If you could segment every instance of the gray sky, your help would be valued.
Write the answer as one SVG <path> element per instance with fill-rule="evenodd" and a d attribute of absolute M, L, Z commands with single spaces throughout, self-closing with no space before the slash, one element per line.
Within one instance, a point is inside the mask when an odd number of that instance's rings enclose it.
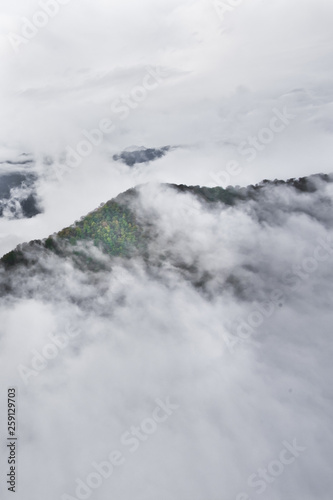
<path fill-rule="evenodd" d="M 220 2 L 181 0 L 140 1 L 70 1 L 58 6 L 56 14 L 51 17 L 43 12 L 38 2 L 21 0 L 14 2 L 2 0 L 0 19 L 0 52 L 2 60 L 0 136 L 0 155 L 5 159 L 11 151 L 32 153 L 37 161 L 35 167 L 42 175 L 39 190 L 45 212 L 32 221 L 1 221 L 0 253 L 10 250 L 18 242 L 52 233 L 127 188 L 141 182 L 155 181 L 207 185 L 248 184 L 266 178 L 283 178 L 331 171 L 332 143 L 332 107 L 331 72 L 332 35 L 331 24 L 333 6 L 330 0 L 279 0 L 250 0 L 223 12 Z M 57 181 L 41 161 L 46 154 L 57 162 L 68 148 L 76 150 L 79 142 L 86 139 L 84 133 L 96 128 L 105 119 L 113 121 L 113 128 L 79 165 Z M 134 171 L 113 163 L 112 154 L 132 145 L 151 147 L 170 145 L 182 146 L 157 162 Z M 277 110 L 293 117 L 279 132 L 266 132 Z M 240 162 L 242 168 L 229 178 L 224 174 L 230 161 Z M 266 143 L 260 143 L 244 156 L 247 142 L 261 134 Z M 123 113 L 119 111 L 120 101 L 130 96 L 132 100 Z M 153 70 L 158 71 L 159 77 L 146 76 Z M 144 81 L 150 87 L 142 93 L 142 88 Z"/>
<path fill-rule="evenodd" d="M 211 1 L 173 0 L 112 1 L 63 0 L 43 15 L 40 2 L 29 0 L 0 0 L 0 48 L 2 75 L 0 83 L 0 161 L 17 158 L 22 152 L 32 154 L 39 177 L 37 188 L 44 213 L 30 219 L 0 219 L 0 254 L 7 252 L 21 242 L 44 237 L 66 226 L 131 186 L 148 183 L 134 208 L 141 214 L 153 214 L 157 233 L 151 252 L 166 251 L 169 258 L 149 273 L 141 259 L 113 262 L 112 271 L 92 276 L 78 271 L 68 260 L 50 256 L 39 261 L 50 271 L 47 277 L 27 268 L 12 274 L 13 293 L 0 300 L 0 369 L 3 386 L 18 385 L 19 457 L 18 500 L 62 500 L 65 492 L 74 496 L 77 478 L 84 479 L 114 450 L 120 449 L 127 461 L 89 497 L 93 500 L 182 500 L 331 499 L 332 429 L 331 349 L 332 246 L 319 261 L 318 240 L 333 241 L 331 214 L 332 186 L 319 183 L 318 193 L 299 195 L 287 188 L 267 189 L 259 202 L 232 209 L 211 211 L 191 197 L 158 186 L 161 182 L 209 185 L 244 185 L 265 179 L 285 178 L 332 171 L 332 4 L 331 0 L 225 0 L 226 5 L 240 4 L 224 12 Z M 151 417 L 157 401 L 168 397 L 179 406 L 133 454 L 120 442 L 122 434 Z M 285 444 L 295 441 L 304 451 L 275 478 L 271 474 L 261 497 L 248 481 L 262 467 L 273 469 Z M 129 146 L 161 147 L 176 146 L 160 160 L 131 168 L 111 158 Z M 56 337 L 68 337 L 68 345 L 25 383 L 17 367 L 32 367 L 33 361 Z M 200 276 L 213 276 L 206 294 L 194 287 L 174 265 L 179 259 Z M 251 334 L 242 321 L 258 317 L 257 306 L 274 308 Z M 282 287 L 283 300 L 266 300 Z M 287 272 L 297 284 L 296 288 L 283 281 Z M 0 453 L 1 471 L 6 467 L 4 452 Z M 0 283 L 9 278 L 0 271 Z M 0 426 L 2 443 L 6 427 Z M 79 335 L 69 337 L 73 327 Z"/>

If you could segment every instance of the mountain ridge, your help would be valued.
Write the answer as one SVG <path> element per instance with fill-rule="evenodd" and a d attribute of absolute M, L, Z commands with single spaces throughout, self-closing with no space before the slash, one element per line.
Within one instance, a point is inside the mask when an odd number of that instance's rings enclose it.
<path fill-rule="evenodd" d="M 146 251 L 146 244 L 149 237 L 149 229 L 138 218 L 131 207 L 132 202 L 139 196 L 140 185 L 127 190 L 86 215 L 71 225 L 41 240 L 34 240 L 19 245 L 14 249 L 3 256 L 0 260 L 5 269 L 21 264 L 28 265 L 30 261 L 26 254 L 32 254 L 31 250 L 44 251 L 50 251 L 62 256 L 68 256 L 72 249 L 83 242 L 89 242 L 110 256 L 130 257 L 136 254 L 144 255 Z M 284 186 L 294 189 L 300 194 L 305 193 L 312 193 L 316 191 L 318 182 L 333 183 L 333 174 L 325 174 L 321 173 L 305 177 L 291 178 L 285 181 L 276 179 L 272 181 L 265 179 L 259 183 L 245 187 L 234 186 L 222 187 L 189 186 L 182 184 L 160 184 L 160 186 L 172 189 L 179 193 L 194 195 L 199 202 L 213 206 L 220 203 L 230 207 L 249 201 L 257 201 L 262 191 L 271 187 Z M 80 259 L 81 251 L 75 251 L 74 255 Z"/>

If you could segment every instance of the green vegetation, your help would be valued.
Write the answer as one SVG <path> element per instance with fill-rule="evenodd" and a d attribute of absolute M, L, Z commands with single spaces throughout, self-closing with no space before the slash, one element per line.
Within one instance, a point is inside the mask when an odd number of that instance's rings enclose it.
<path fill-rule="evenodd" d="M 21 264 L 26 265 L 36 262 L 36 258 L 40 251 L 50 251 L 62 257 L 71 255 L 74 261 L 79 267 L 87 266 L 91 269 L 99 270 L 102 266 L 90 256 L 74 246 L 80 242 L 89 241 L 111 256 L 130 257 L 136 249 L 142 254 L 145 247 L 145 241 L 142 227 L 138 225 L 135 216 L 131 210 L 121 203 L 111 200 L 96 210 L 90 213 L 79 221 L 42 241 L 36 240 L 20 245 L 14 250 L 5 255 L 0 260 L 7 269 Z"/>
<path fill-rule="evenodd" d="M 134 251 L 143 256 L 147 256 L 146 248 L 152 221 L 146 219 L 143 224 L 139 224 L 134 214 L 129 208 L 131 201 L 140 195 L 136 189 L 130 189 L 84 217 L 79 221 L 42 241 L 36 240 L 20 245 L 14 250 L 3 256 L 0 260 L 6 268 L 38 262 L 38 256 L 43 252 L 52 252 L 61 257 L 70 256 L 78 266 L 87 266 L 92 269 L 100 269 L 101 264 L 97 262 L 83 250 L 74 247 L 77 243 L 89 241 L 111 256 L 130 257 Z M 313 176 L 283 181 L 277 179 L 273 181 L 263 180 L 260 184 L 243 187 L 235 187 L 229 186 L 225 189 L 221 187 L 208 188 L 204 187 L 169 184 L 169 186 L 178 192 L 192 194 L 200 200 L 213 206 L 220 203 L 231 206 L 250 200 L 260 201 L 260 192 L 267 188 L 278 186 L 289 186 L 300 193 L 313 192 L 317 190 L 317 181 L 332 182 L 332 176 L 318 174 Z"/>
<path fill-rule="evenodd" d="M 20 263 L 24 263 L 24 257 L 22 252 L 18 250 L 13 250 L 3 256 L 1 260 L 6 267 L 12 267 Z"/>
<path fill-rule="evenodd" d="M 111 200 L 100 208 L 90 213 L 80 221 L 69 227 L 64 229 L 58 233 L 58 238 L 69 241 L 72 246 L 83 240 L 91 240 L 97 246 L 106 252 L 111 255 L 128 256 L 134 248 L 142 247 L 143 241 L 142 230 L 137 223 L 134 214 L 126 207 L 116 202 Z M 45 247 L 52 248 L 53 243 L 50 237 L 45 243 Z"/>

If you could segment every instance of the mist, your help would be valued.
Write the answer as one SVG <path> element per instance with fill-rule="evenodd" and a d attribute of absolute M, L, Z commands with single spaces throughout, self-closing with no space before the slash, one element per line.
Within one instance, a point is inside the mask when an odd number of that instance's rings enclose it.
<path fill-rule="evenodd" d="M 183 194 L 170 187 L 150 184 L 141 187 L 139 197 L 131 203 L 139 219 L 153 222 L 153 238 L 150 243 L 148 259 L 109 258 L 90 245 L 85 249 L 106 265 L 102 272 L 83 272 L 68 259 L 62 259 L 46 251 L 35 266 L 22 267 L 10 273 L 2 270 L 2 278 L 12 289 L 1 298 L 1 375 L 4 385 L 18 387 L 19 457 L 17 495 L 18 500 L 83 498 L 102 499 L 112 496 L 122 500 L 135 498 L 256 499 L 264 492 L 266 498 L 330 499 L 331 486 L 332 437 L 331 343 L 332 251 L 333 246 L 331 217 L 332 184 L 318 179 L 315 193 L 302 193 L 289 186 L 267 186 L 256 200 L 230 207 L 220 204 L 209 205 L 191 194 Z M 108 478 L 94 477 L 98 466 L 111 460 L 116 464 Z M 139 426 L 140 438 L 131 435 Z M 154 413 L 164 421 L 153 421 Z"/>
<path fill-rule="evenodd" d="M 55 232 L 124 190 L 145 182 L 159 182 L 210 185 L 245 185 L 267 179 L 294 177 L 332 171 L 331 65 L 332 37 L 331 23 L 332 5 L 329 0 L 264 1 L 236 2 L 224 11 L 223 2 L 144 0 L 138 5 L 128 0 L 121 3 L 114 1 L 81 2 L 67 1 L 2 1 L 0 19 L 0 50 L 3 68 L 1 84 L 0 149 L 5 157 L 28 153 L 34 158 L 34 170 L 40 175 L 37 190 L 42 212 L 29 222 L 0 220 L 0 250 L 1 256 L 20 243 Z M 112 160 L 113 156 L 129 147 L 161 148 L 168 145 L 177 148 L 160 160 L 131 169 Z M 112 124 L 97 145 L 89 143 L 74 169 L 71 159 L 74 152 L 81 151 L 80 144 L 106 120 Z M 293 117 L 280 132 L 267 131 L 277 111 Z M 226 174 L 230 161 L 240 165 L 235 175 Z M 256 146 L 249 146 L 248 141 L 259 139 Z"/>

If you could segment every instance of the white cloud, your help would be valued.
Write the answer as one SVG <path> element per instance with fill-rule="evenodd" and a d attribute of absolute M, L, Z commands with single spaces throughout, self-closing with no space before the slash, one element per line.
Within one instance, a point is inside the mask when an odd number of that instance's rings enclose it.
<path fill-rule="evenodd" d="M 242 2 L 220 21 L 212 2 L 197 1 L 121 2 L 69 2 L 26 44 L 16 54 L 7 38 L 8 31 L 21 32 L 23 18 L 31 19 L 41 8 L 39 2 L 22 0 L 14 5 L 8 1 L 2 2 L 1 25 L 4 78 L 1 85 L 2 95 L 0 125 L 1 143 L 5 146 L 32 153 L 39 157 L 45 154 L 59 157 L 67 146 L 75 147 L 83 139 L 82 130 L 96 128 L 102 118 L 116 118 L 111 110 L 112 102 L 142 82 L 147 66 L 164 68 L 168 75 L 158 88 L 122 122 L 116 121 L 116 128 L 93 156 L 84 160 L 88 170 L 83 174 L 79 168 L 71 181 L 71 203 L 81 215 L 93 207 L 91 202 L 109 200 L 115 193 L 134 185 L 137 179 L 130 171 L 115 172 L 109 156 L 110 149 L 114 153 L 134 144 L 141 146 L 185 145 L 189 147 L 185 152 L 179 150 L 149 168 L 142 167 L 139 176 L 149 180 L 203 185 L 212 182 L 209 172 L 223 170 L 229 160 L 243 160 L 237 152 L 238 146 L 265 126 L 274 108 L 286 106 L 298 116 L 284 134 L 277 137 L 234 181 L 241 185 L 267 178 L 283 178 L 331 170 L 332 143 L 331 138 L 332 123 L 330 82 L 332 36 L 329 22 L 332 6 L 328 0 L 286 2 Z M 59 229 L 59 224 L 71 224 L 74 210 L 62 202 L 62 190 L 50 187 L 46 190 L 50 198 L 43 198 L 48 211 L 31 228 L 31 238 L 40 237 L 47 225 L 50 233 Z M 7 242 L 2 247 L 2 253 L 9 248 L 13 237 L 20 242 L 27 238 L 24 228 L 15 223 L 8 232 Z M 105 194 L 105 168 L 100 169 L 96 162 L 109 165 L 115 188 Z M 91 182 L 94 186 L 90 204 L 81 194 Z"/>
<path fill-rule="evenodd" d="M 34 269 L 15 273 L 12 282 L 2 272 L 1 283 L 14 288 L 0 300 L 0 356 L 3 387 L 18 385 L 19 468 L 17 500 L 59 499 L 64 492 L 74 495 L 76 478 L 84 479 L 92 470 L 92 461 L 101 462 L 120 445 L 121 434 L 151 415 L 157 399 L 169 397 L 181 406 L 132 457 L 125 448 L 126 464 L 91 495 L 91 499 L 148 500 L 157 498 L 183 500 L 235 499 L 244 491 L 253 500 L 256 496 L 246 479 L 277 458 L 285 441 L 296 441 L 308 450 L 266 489 L 269 499 L 331 500 L 332 431 L 330 417 L 332 413 L 331 369 L 332 279 L 330 260 L 322 263 L 294 289 L 285 285 L 284 274 L 312 257 L 319 238 L 332 237 L 331 210 L 332 189 L 329 185 L 312 195 L 297 195 L 287 188 L 267 190 L 259 205 L 250 203 L 240 209 L 207 211 L 196 198 L 151 185 L 141 188 L 139 214 L 154 214 L 158 230 L 151 251 L 169 256 L 163 265 L 150 269 L 140 260 L 113 262 L 111 271 L 95 275 L 85 274 L 58 258 L 40 259 L 50 275 L 35 273 Z M 168 0 L 69 2 L 16 53 L 7 38 L 9 32 L 21 33 L 23 18 L 31 19 L 40 8 L 40 1 L 1 1 L 0 50 L 2 65 L 0 132 L 1 160 L 12 159 L 22 152 L 34 155 L 44 213 L 28 220 L 0 220 L 0 254 L 5 253 L 21 242 L 50 235 L 129 187 L 148 182 L 211 185 L 231 160 L 240 163 L 243 172 L 222 183 L 244 185 L 268 178 L 285 178 L 332 171 L 332 69 L 332 3 L 328 0 L 260 1 L 242 2 L 221 20 L 208 0 Z M 66 147 L 76 148 L 85 131 L 97 128 L 102 118 L 115 119 L 115 130 L 76 168 L 69 169 L 59 181 L 52 166 L 43 162 L 44 155 L 52 157 L 59 168 Z M 238 150 L 242 142 L 257 136 L 270 122 L 274 108 L 285 108 L 297 117 L 249 162 Z M 166 78 L 123 120 L 110 108 L 115 99 L 126 97 L 145 77 L 148 67 L 163 70 Z M 16 367 L 26 365 L 51 342 L 50 335 L 64 335 L 73 325 L 81 330 L 26 386 Z M 282 287 L 284 296 L 271 315 L 231 352 L 229 348 L 238 328 L 274 290 Z M 112 160 L 112 155 L 131 145 L 152 147 L 180 146 L 158 161 L 131 169 Z M 197 284 L 210 277 L 204 293 L 189 282 L 191 277 Z M 1 470 L 6 470 L 5 453 L 0 452 Z"/>
<path fill-rule="evenodd" d="M 307 449 L 271 483 L 267 481 L 265 494 L 274 500 L 292 494 L 295 499 L 329 499 L 332 450 L 330 373 L 332 352 L 330 348 L 332 275 L 329 255 L 293 289 L 285 280 L 284 274 L 313 254 L 318 238 L 333 237 L 328 208 L 332 187 L 319 183 L 320 190 L 312 194 L 298 194 L 286 187 L 267 188 L 260 197 L 260 202 L 250 202 L 235 208 L 216 208 L 212 211 L 190 196 L 155 186 L 143 186 L 136 208 L 140 217 L 154 217 L 155 241 L 150 250 L 155 266 L 149 267 L 137 258 L 130 261 L 114 260 L 111 270 L 92 275 L 73 268 L 70 262 L 53 257 L 39 260 L 49 274 L 37 273 L 34 269 L 18 270 L 7 283 L 14 291 L 1 302 L 1 365 L 3 385 L 18 385 L 19 463 L 18 499 L 41 498 L 59 499 L 65 492 L 75 497 L 76 478 L 84 480 L 94 469 L 92 463 L 106 460 L 111 451 L 121 450 L 126 460 L 90 497 L 97 500 L 109 495 L 125 500 L 135 497 L 149 500 L 157 497 L 204 500 L 222 495 L 233 500 L 242 492 L 256 499 L 255 489 L 248 482 L 248 478 L 277 459 L 285 441 Z M 155 399 L 169 397 L 180 408 L 131 454 L 121 441 L 123 433 L 150 417 L 156 405 Z M 237 335 L 237 325 L 278 288 L 282 288 L 283 302 L 247 339 L 240 341 L 232 353 L 227 343 Z M 41 354 L 55 336 L 64 336 L 75 327 L 79 333 L 25 385 L 16 368 L 21 364 L 31 368 L 36 351 Z M 208 273 L 211 280 L 205 291 L 191 286 L 189 278 L 200 281 Z M 179 264 L 188 264 L 183 271 Z"/>

